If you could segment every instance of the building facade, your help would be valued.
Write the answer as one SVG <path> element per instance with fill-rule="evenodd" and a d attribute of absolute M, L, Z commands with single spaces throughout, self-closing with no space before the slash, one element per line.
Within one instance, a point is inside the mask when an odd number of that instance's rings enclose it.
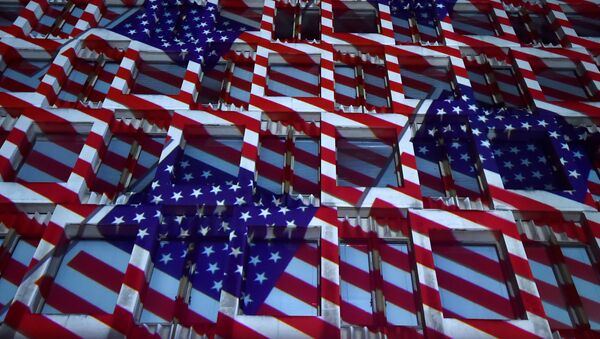
<path fill-rule="evenodd" d="M 58 1 L 0 1 L 0 337 L 54 337 L 302 337 L 595 337 L 600 335 L 600 134 L 597 127 L 600 109 L 600 1 L 514 0 L 351 0 Z"/>

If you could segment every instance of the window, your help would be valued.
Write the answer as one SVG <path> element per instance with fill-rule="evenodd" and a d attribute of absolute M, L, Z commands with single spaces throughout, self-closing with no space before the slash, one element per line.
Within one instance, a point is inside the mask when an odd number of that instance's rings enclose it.
<path fill-rule="evenodd" d="M 542 303 L 552 329 L 561 331 L 589 327 L 593 330 L 600 330 L 600 299 L 597 292 L 600 288 L 600 273 L 591 247 L 587 245 L 587 239 L 580 237 L 583 233 L 582 224 L 577 221 L 564 221 L 559 218 L 548 217 L 548 221 L 540 220 L 519 220 L 518 225 L 523 237 L 527 240 L 524 244 L 530 268 L 542 300 Z"/>
<path fill-rule="evenodd" d="M 530 131 L 512 131 L 510 138 L 497 138 L 493 140 L 492 147 L 499 171 L 501 177 L 505 188 L 510 189 L 533 190 L 546 190 L 550 191 L 565 190 L 569 189 L 570 185 L 567 179 L 562 165 L 554 150 L 551 142 L 545 137 Z"/>
<path fill-rule="evenodd" d="M 379 108 L 385 108 L 390 106 L 388 88 L 387 71 L 384 65 L 365 62 L 358 62 L 351 65 L 345 64 L 336 64 L 334 69 L 335 91 L 335 97 L 337 105 L 352 106 L 364 106 L 368 109 Z"/>
<path fill-rule="evenodd" d="M 16 175 L 16 180 L 24 182 L 67 182 L 85 142 L 86 135 L 78 133 L 75 128 L 64 127 L 64 133 L 48 133 L 38 132 L 33 142 L 31 147 L 25 156 Z M 89 133 L 89 127 L 81 128 Z"/>
<path fill-rule="evenodd" d="M 360 131 L 348 131 L 341 131 L 336 141 L 337 181 L 337 186 L 372 187 L 385 187 L 389 186 L 396 187 L 400 185 L 399 171 L 400 167 L 396 136 L 382 137 L 375 138 L 371 137 L 360 136 Z M 385 131 L 389 133 L 392 131 Z"/>
<path fill-rule="evenodd" d="M 385 325 L 391 326 L 418 326 L 417 308 L 413 278 L 412 250 L 407 237 L 398 231 L 389 232 L 391 225 L 396 226 L 397 218 L 390 219 L 378 217 L 353 217 L 346 215 L 341 219 L 343 226 L 343 234 L 347 229 L 362 228 L 366 237 L 346 238 L 340 241 L 340 271 L 341 313 L 343 324 L 358 326 L 383 326 L 382 318 L 376 314 L 385 314 Z M 374 232 L 375 229 L 381 238 L 367 240 L 366 231 Z M 387 228 L 385 239 L 379 231 Z M 357 230 L 353 230 L 348 233 L 357 234 Z"/>
<path fill-rule="evenodd" d="M 396 43 L 424 42 L 429 43 L 442 42 L 440 33 L 439 22 L 436 11 L 433 7 L 417 6 L 419 7 L 412 6 L 408 8 L 404 6 L 396 6 L 392 5 L 391 8 L 392 21 Z"/>
<path fill-rule="evenodd" d="M 481 175 L 476 161 L 477 157 L 467 138 L 456 138 L 432 137 L 426 132 L 434 127 L 423 123 L 413 142 L 415 150 L 417 169 L 419 173 L 419 179 L 422 195 L 426 197 L 457 197 L 477 199 L 481 198 L 483 190 L 481 186 Z"/>
<path fill-rule="evenodd" d="M 206 131 L 191 129 L 184 132 L 186 143 L 180 161 L 176 164 L 174 182 L 180 184 L 197 184 L 205 182 L 208 180 L 222 181 L 233 180 L 238 177 L 243 141 L 243 132 L 233 128 L 229 129 L 223 128 Z"/>
<path fill-rule="evenodd" d="M 600 15 L 600 8 L 597 4 L 589 3 L 585 3 L 577 4 L 574 3 L 570 4 L 563 4 L 561 7 L 570 22 L 573 26 L 577 34 L 582 37 L 592 37 L 596 38 L 600 37 L 600 24 L 597 19 Z"/>
<path fill-rule="evenodd" d="M 257 186 L 275 194 L 290 193 L 319 195 L 320 191 L 319 168 L 320 164 L 319 151 L 319 143 L 317 139 L 307 136 L 300 132 L 293 130 L 285 135 L 274 135 L 263 132 L 260 138 L 257 167 Z"/>
<path fill-rule="evenodd" d="M 120 238 L 114 239 L 92 238 L 79 238 L 72 239 L 59 260 L 59 264 L 52 283 L 44 297 L 45 301 L 41 312 L 45 314 L 112 314 L 114 309 L 133 246 L 133 238 L 124 239 Z"/>
<path fill-rule="evenodd" d="M 437 282 L 438 282 L 444 316 L 446 318 L 483 319 L 514 319 L 520 316 L 513 307 L 514 298 L 510 291 L 514 291 L 513 282 L 507 275 L 510 265 L 505 261 L 506 255 L 504 250 L 496 235 L 488 232 L 466 231 L 460 232 L 432 231 L 430 235 Z"/>
<path fill-rule="evenodd" d="M 275 10 L 274 22 L 273 39 L 278 39 L 282 41 L 316 40 L 320 40 L 320 11 L 317 5 L 312 3 L 307 6 L 299 3 L 295 7 L 288 4 L 283 4 L 279 2 Z"/>
<path fill-rule="evenodd" d="M 48 59 L 27 59 L 19 57 L 13 59 L 7 58 L 7 63 L 0 76 L 0 92 L 34 92 L 37 88 L 43 76 L 47 73 L 51 61 Z"/>
<path fill-rule="evenodd" d="M 379 33 L 379 15 L 377 5 L 375 5 L 365 1 L 337 1 L 333 3 L 333 29 L 335 33 Z"/>
<path fill-rule="evenodd" d="M 241 309 L 244 315 L 295 316 L 319 316 L 320 301 L 319 280 L 320 253 L 319 249 L 320 229 L 310 227 L 304 231 L 296 231 L 292 230 L 288 232 L 278 231 L 273 226 L 266 229 L 260 228 L 250 231 L 250 244 L 247 248 L 244 270 L 244 281 L 242 285 Z"/>
<path fill-rule="evenodd" d="M 220 15 L 225 18 L 239 22 L 253 28 L 253 30 L 259 30 L 263 12 L 264 0 L 248 0 L 241 2 L 237 0 L 219 0 Z"/>
<path fill-rule="evenodd" d="M 310 55 L 283 55 L 269 54 L 269 63 L 267 71 L 267 81 L 266 96 L 272 96 L 303 97 L 320 97 L 320 56 Z"/>
<path fill-rule="evenodd" d="M 457 86 L 451 66 L 449 58 L 429 57 L 419 59 L 409 58 L 401 58 L 400 63 L 400 70 L 404 91 L 405 97 L 409 99 L 436 99 L 445 98 L 451 95 L 457 96 Z"/>
<path fill-rule="evenodd" d="M 517 36 L 522 44 L 530 44 L 534 43 L 546 45 L 560 45 L 560 41 L 557 34 L 555 26 L 551 24 L 548 18 L 545 14 L 534 12 L 526 12 L 522 10 L 514 10 L 509 12 L 509 18 Z"/>
<path fill-rule="evenodd" d="M 114 135 L 110 140 L 106 150 L 101 157 L 102 161 L 97 171 L 96 177 L 90 189 L 96 192 L 113 193 L 119 191 L 125 187 L 132 186 L 139 180 L 151 173 L 155 172 L 165 138 L 164 136 L 150 136 Z"/>
<path fill-rule="evenodd" d="M 512 66 L 503 64 L 493 65 L 486 61 L 482 63 L 476 60 L 468 60 L 465 62 L 468 76 L 473 86 L 475 99 L 480 102 L 489 105 L 504 105 L 508 107 L 527 107 L 522 86 L 514 71 Z"/>
<path fill-rule="evenodd" d="M 495 19 L 495 17 L 491 8 L 470 8 L 458 8 L 457 5 L 451 15 L 452 26 L 453 26 L 455 32 L 462 35 L 496 36 L 501 34 L 499 26 Z"/>
<path fill-rule="evenodd" d="M 551 60 L 543 60 L 541 63 L 534 65 L 533 70 L 544 94 L 547 100 L 552 101 L 590 101 L 597 100 L 598 90 L 589 76 L 581 64 L 568 60 Z"/>
<path fill-rule="evenodd" d="M 215 107 L 219 107 L 221 103 L 226 103 L 233 104 L 237 106 L 247 106 L 250 98 L 250 93 L 254 68 L 254 62 L 250 59 L 241 58 L 237 61 L 229 60 L 223 60 L 215 65 L 212 69 L 202 73 L 200 88 L 196 102 L 207 105 L 209 104 Z"/>
<path fill-rule="evenodd" d="M 37 239 L 32 239 L 8 236 L 7 230 L 0 223 L 0 322 L 3 321 L 12 300 L 25 274 L 39 242 Z"/>
<path fill-rule="evenodd" d="M 137 71 L 137 76 L 131 92 L 133 94 L 178 95 L 179 94 L 182 82 L 187 68 L 171 61 L 164 61 L 142 61 L 138 64 Z"/>
<path fill-rule="evenodd" d="M 221 218 L 208 215 L 199 216 L 188 213 L 178 215 L 164 214 L 164 222 L 159 227 L 160 241 L 153 252 L 152 257 L 153 266 L 148 287 L 141 297 L 143 305 L 139 322 L 146 324 L 159 324 L 172 323 L 177 320 L 193 319 L 194 323 L 215 323 L 217 319 L 221 290 L 227 274 L 229 257 L 233 259 L 227 238 L 215 235 L 225 231 L 222 225 L 226 225 Z M 201 235 L 200 229 L 214 227 L 213 232 Z M 188 303 L 185 312 L 181 307 L 181 301 Z"/>
<path fill-rule="evenodd" d="M 68 2 L 66 5 L 58 4 L 51 5 L 47 8 L 35 27 L 33 28 L 33 32 L 39 34 L 44 35 L 67 36 L 73 33 L 75 26 L 84 13 L 85 8 L 87 4 L 86 2 L 77 3 L 73 2 Z"/>
<path fill-rule="evenodd" d="M 94 102 L 103 102 L 109 90 L 113 79 L 119 68 L 119 63 L 115 61 L 106 59 L 105 54 L 101 54 L 94 60 L 90 60 L 77 57 L 73 63 L 72 68 L 66 80 L 62 83 L 60 92 L 58 94 L 58 100 L 68 102 L 85 102 L 89 101 Z"/>
<path fill-rule="evenodd" d="M 20 11 L 24 8 L 22 4 L 16 3 L 2 3 L 0 6 L 0 27 L 11 26 L 18 17 L 20 13 Z"/>

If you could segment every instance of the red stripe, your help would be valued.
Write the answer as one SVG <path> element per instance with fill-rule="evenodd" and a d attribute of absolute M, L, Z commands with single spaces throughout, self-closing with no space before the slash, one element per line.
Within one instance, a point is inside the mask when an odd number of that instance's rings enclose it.
<path fill-rule="evenodd" d="M 68 265 L 82 274 L 102 285 L 115 292 L 119 293 L 123 279 L 124 273 L 118 270 L 84 251 L 80 251 L 68 264 Z"/>

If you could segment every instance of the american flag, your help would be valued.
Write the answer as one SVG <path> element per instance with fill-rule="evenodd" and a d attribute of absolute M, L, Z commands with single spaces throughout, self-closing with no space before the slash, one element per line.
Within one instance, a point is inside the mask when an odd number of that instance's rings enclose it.
<path fill-rule="evenodd" d="M 317 286 L 319 259 L 316 239 L 306 239 L 307 227 L 317 210 L 288 195 L 275 194 L 259 186 L 248 188 L 252 174 L 232 164 L 239 161 L 239 151 L 242 145 L 241 138 L 210 138 L 206 136 L 190 140 L 183 150 L 178 148 L 158 165 L 157 178 L 146 189 L 130 199 L 137 205 L 117 207 L 106 216 L 101 223 L 108 224 L 139 224 L 136 244 L 150 251 L 155 267 L 147 290 L 142 299 L 145 306 L 140 319 L 150 322 L 171 321 L 175 317 L 190 323 L 216 323 L 221 290 L 241 298 L 243 314 L 294 315 L 316 315 L 318 300 Z M 192 285 L 187 297 L 178 292 L 180 281 L 185 277 Z M 186 297 L 190 299 L 185 307 L 179 302 Z M 172 211 L 168 205 L 181 207 Z"/>
<path fill-rule="evenodd" d="M 172 0 L 166 1 L 148 0 L 140 10 L 116 26 L 111 30 L 165 51 L 171 55 L 174 60 L 181 61 L 193 60 L 205 65 L 210 68 L 216 64 L 224 53 L 228 51 L 236 38 L 244 31 L 251 28 L 236 21 L 226 19 L 220 15 L 216 5 L 209 3 L 202 6 L 192 0 Z"/>

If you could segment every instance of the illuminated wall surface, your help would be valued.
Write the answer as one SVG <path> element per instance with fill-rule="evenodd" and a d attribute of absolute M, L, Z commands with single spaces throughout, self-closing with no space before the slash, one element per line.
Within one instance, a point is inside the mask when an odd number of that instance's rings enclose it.
<path fill-rule="evenodd" d="M 600 1 L 451 0 L 286 1 L 282 0 L 48 1 L 0 2 L 0 337 L 55 337 L 284 337 L 487 337 L 600 337 L 600 131 Z"/>

